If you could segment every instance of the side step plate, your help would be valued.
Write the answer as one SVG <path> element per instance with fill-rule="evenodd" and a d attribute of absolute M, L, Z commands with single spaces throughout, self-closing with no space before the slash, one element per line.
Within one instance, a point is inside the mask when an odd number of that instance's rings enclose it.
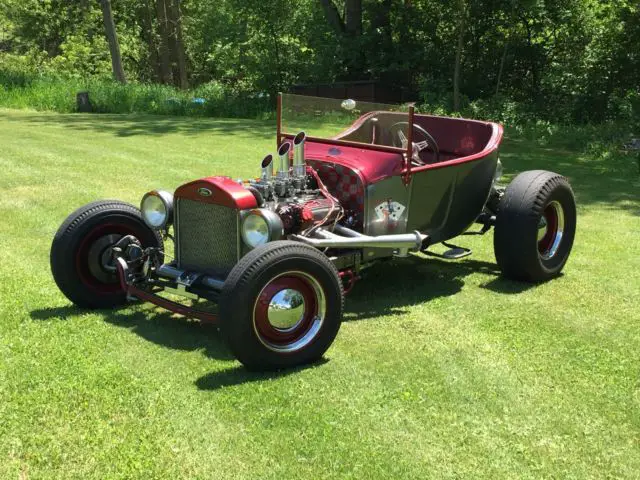
<path fill-rule="evenodd" d="M 446 251 L 442 254 L 438 254 L 424 249 L 423 254 L 447 260 L 459 260 L 466 257 L 472 255 L 472 250 L 467 248 L 461 247 L 451 244 L 444 242 L 441 244 L 450 249 Z"/>

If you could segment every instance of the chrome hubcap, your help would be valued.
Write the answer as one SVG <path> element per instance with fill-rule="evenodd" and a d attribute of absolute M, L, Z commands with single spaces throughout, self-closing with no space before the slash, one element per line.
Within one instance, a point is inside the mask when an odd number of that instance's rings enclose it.
<path fill-rule="evenodd" d="M 293 289 L 284 289 L 277 293 L 272 299 L 268 308 L 268 319 L 270 324 L 275 328 L 282 331 L 288 331 L 296 327 L 302 320 L 305 308 L 305 303 L 303 295 L 300 291 Z"/>
<path fill-rule="evenodd" d="M 553 200 L 545 209 L 539 223 L 537 236 L 538 244 L 538 249 L 540 257 L 544 260 L 548 260 L 552 258 L 556 255 L 561 244 L 565 228 L 565 219 L 563 209 L 559 202 Z"/>
<path fill-rule="evenodd" d="M 274 278 L 265 285 L 258 295 L 253 308 L 253 323 L 254 331 L 258 339 L 266 348 L 279 353 L 292 353 L 303 349 L 312 343 L 320 332 L 324 323 L 326 314 L 326 300 L 323 288 L 313 276 L 299 271 L 289 271 Z"/>

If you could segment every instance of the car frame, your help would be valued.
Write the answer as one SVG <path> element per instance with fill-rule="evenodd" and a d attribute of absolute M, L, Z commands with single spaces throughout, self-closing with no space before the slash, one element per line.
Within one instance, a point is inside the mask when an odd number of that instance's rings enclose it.
<path fill-rule="evenodd" d="M 431 246 L 442 243 L 450 249 L 440 256 L 454 261 L 471 254 L 471 250 L 450 244 L 452 238 L 468 234 L 484 234 L 495 227 L 494 246 L 497 262 L 506 278 L 540 283 L 559 275 L 569 256 L 576 231 L 576 204 L 569 182 L 559 174 L 538 170 L 521 173 L 505 189 L 499 182 L 503 170 L 498 156 L 504 128 L 496 123 L 419 114 L 412 103 L 394 111 L 371 108 L 365 114 L 356 109 L 361 103 L 349 98 L 339 106 L 356 119 L 338 135 L 314 136 L 288 130 L 283 123 L 283 95 L 277 96 L 277 155 L 266 155 L 260 166 L 260 178 L 240 182 L 224 176 L 204 177 L 180 186 L 172 193 L 154 189 L 143 196 L 140 208 L 115 200 L 93 202 L 71 213 L 55 235 L 51 250 L 51 269 L 58 287 L 76 305 L 87 308 L 115 308 L 135 299 L 150 302 L 173 312 L 217 325 L 232 352 L 246 367 L 256 370 L 280 369 L 315 361 L 329 348 L 339 330 L 345 297 L 368 267 L 380 261 L 422 252 L 432 256 Z M 193 303 L 218 304 L 217 312 L 165 297 L 167 293 L 190 299 Z M 165 241 L 174 240 L 175 259 L 165 262 Z M 285 96 L 293 102 L 318 102 L 307 97 Z"/>

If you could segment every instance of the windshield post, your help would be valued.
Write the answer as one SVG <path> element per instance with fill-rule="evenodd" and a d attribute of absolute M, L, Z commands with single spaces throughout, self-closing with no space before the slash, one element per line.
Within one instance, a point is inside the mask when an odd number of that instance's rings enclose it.
<path fill-rule="evenodd" d="M 407 141 L 407 150 L 405 156 L 405 167 L 403 177 L 403 181 L 405 185 L 408 185 L 411 179 L 411 165 L 413 154 L 413 129 L 415 109 L 415 104 L 411 103 L 409 106 L 408 124 Z"/>
<path fill-rule="evenodd" d="M 277 98 L 277 113 L 276 111 L 277 119 L 277 143 L 276 148 L 279 148 L 281 143 L 282 129 L 282 94 L 283 93 L 279 92 Z"/>

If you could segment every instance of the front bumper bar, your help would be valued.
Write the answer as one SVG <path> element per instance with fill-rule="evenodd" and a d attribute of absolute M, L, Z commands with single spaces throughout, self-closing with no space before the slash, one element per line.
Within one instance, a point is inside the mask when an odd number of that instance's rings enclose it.
<path fill-rule="evenodd" d="M 220 321 L 217 314 L 201 311 L 172 301 L 140 288 L 135 285 L 127 262 L 121 257 L 116 257 L 116 266 L 120 283 L 122 288 L 128 296 L 135 297 L 141 300 L 149 302 L 155 305 L 175 313 L 188 317 L 197 319 L 205 323 L 216 324 Z"/>

